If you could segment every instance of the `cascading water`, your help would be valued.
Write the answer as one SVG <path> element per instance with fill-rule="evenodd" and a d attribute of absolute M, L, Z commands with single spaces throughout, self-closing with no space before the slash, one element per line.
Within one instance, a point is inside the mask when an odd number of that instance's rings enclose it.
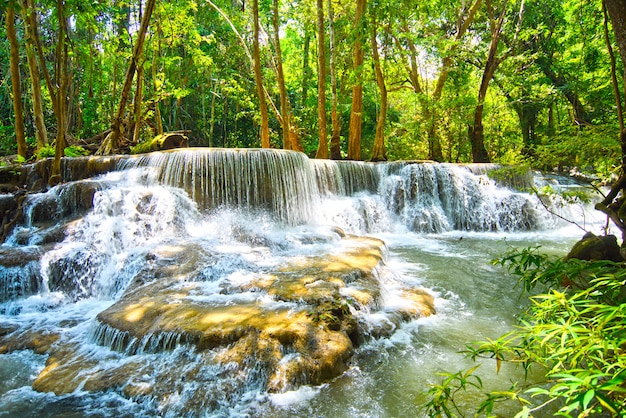
<path fill-rule="evenodd" d="M 563 252 L 580 235 L 543 210 L 536 197 L 497 186 L 480 170 L 455 165 L 426 163 L 378 163 L 311 161 L 299 153 L 271 150 L 188 149 L 119 159 L 117 170 L 93 179 L 69 182 L 25 199 L 22 219 L 0 249 L 0 374 L 0 411 L 19 416 L 175 416 L 416 416 L 415 398 L 440 369 L 465 364 L 456 353 L 466 342 L 497 334 L 509 327 L 520 307 L 510 279 L 486 263 L 511 245 L 521 246 L 540 243 L 550 251 Z"/>

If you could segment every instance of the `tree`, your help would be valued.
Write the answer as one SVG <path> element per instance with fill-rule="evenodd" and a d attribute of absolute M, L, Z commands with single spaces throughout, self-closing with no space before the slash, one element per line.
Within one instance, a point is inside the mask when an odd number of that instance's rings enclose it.
<path fill-rule="evenodd" d="M 385 145 L 385 140 L 384 131 L 386 119 L 388 103 L 387 96 L 387 90 L 380 60 L 379 48 L 377 40 L 377 23 L 375 15 L 371 20 L 370 36 L 372 51 L 372 55 L 375 73 L 376 83 L 378 87 L 380 96 L 379 111 L 377 117 L 374 145 L 372 153 L 372 161 L 383 161 L 387 160 Z"/>
<path fill-rule="evenodd" d="M 622 233 L 622 246 L 626 240 L 626 131 L 623 112 L 624 106 L 623 99 L 620 94 L 615 73 L 615 66 L 613 66 L 613 79 L 616 103 L 620 120 L 619 119 L 620 131 L 621 163 L 620 176 L 602 202 L 597 204 L 595 208 L 606 214 L 620 230 Z M 620 0 L 603 0 L 603 6 L 610 19 L 613 28 L 613 32 L 624 70 L 621 81 L 624 88 L 626 90 L 626 4 Z M 626 97 L 626 91 L 623 96 Z"/>
<path fill-rule="evenodd" d="M 36 56 L 36 44 L 34 28 L 37 26 L 36 16 L 34 8 L 33 0 L 23 0 L 21 6 L 21 12 L 25 27 L 25 48 L 29 70 L 34 122 L 35 126 L 35 133 L 37 140 L 37 150 L 40 150 L 46 146 L 48 142 L 46 125 L 44 120 L 43 105 L 40 74 Z"/>
<path fill-rule="evenodd" d="M 253 45 L 254 67 L 254 71 L 256 86 L 256 90 L 259 103 L 259 108 L 261 119 L 260 132 L 261 144 L 262 148 L 269 148 L 270 144 L 269 137 L 269 123 L 267 105 L 265 99 L 261 69 L 259 38 L 260 27 L 259 20 L 259 9 L 258 0 L 253 0 L 253 10 L 254 30 Z"/>
<path fill-rule="evenodd" d="M 120 101 L 115 115 L 112 122 L 111 131 L 99 149 L 98 154 L 107 155 L 118 149 L 120 145 L 120 140 L 123 134 L 123 120 L 127 101 L 128 101 L 133 80 L 137 67 L 140 63 L 144 42 L 156 0 L 147 0 L 144 13 L 143 15 L 128 69 L 126 73 L 124 84 L 120 96 Z"/>
<path fill-rule="evenodd" d="M 274 44 L 275 54 L 275 68 L 277 77 L 277 81 L 280 99 L 280 106 L 281 122 L 283 130 L 283 148 L 293 150 L 302 151 L 302 146 L 300 142 L 294 122 L 285 82 L 282 54 L 280 39 L 279 12 L 279 5 L 278 0 L 273 0 L 273 17 L 272 21 L 273 25 Z"/>
<path fill-rule="evenodd" d="M 322 158 L 327 159 L 329 155 L 327 136 L 326 109 L 326 66 L 324 16 L 324 5 L 323 0 L 317 0 L 317 22 L 318 44 L 318 133 L 319 140 L 316 158 Z"/>
<path fill-rule="evenodd" d="M 10 44 L 10 64 L 12 85 L 15 133 L 17 144 L 18 155 L 25 160 L 27 157 L 27 149 L 25 137 L 24 121 L 21 86 L 21 81 L 19 65 L 19 49 L 15 27 L 15 13 L 14 4 L 11 0 L 7 6 L 5 14 L 6 33 Z"/>
<path fill-rule="evenodd" d="M 361 160 L 361 144 L 362 122 L 363 100 L 363 84 L 362 75 L 364 59 L 363 42 L 363 36 L 365 21 L 366 0 L 357 0 L 354 23 L 354 33 L 355 39 L 353 47 L 353 65 L 355 81 L 352 90 L 352 103 L 350 116 L 348 146 L 348 159 L 357 160 Z"/>
<path fill-rule="evenodd" d="M 329 41 L 330 45 L 329 56 L 330 54 L 330 67 L 331 89 L 331 123 L 332 129 L 330 145 L 330 158 L 336 160 L 341 159 L 340 142 L 340 124 L 338 112 L 337 77 L 336 78 L 335 47 L 334 12 L 332 0 L 328 0 Z"/>
<path fill-rule="evenodd" d="M 405 13 L 400 8 L 396 9 L 398 26 L 394 27 L 393 37 L 407 75 L 407 81 L 416 95 L 421 108 L 421 119 L 425 121 L 425 127 L 428 146 L 428 159 L 436 161 L 445 161 L 440 137 L 441 121 L 441 110 L 445 87 L 451 71 L 462 58 L 459 54 L 464 38 L 475 19 L 482 4 L 482 0 L 475 0 L 471 3 L 461 2 L 452 9 L 449 3 L 435 2 L 418 2 L 413 6 L 417 11 L 416 15 Z M 419 73 L 420 61 L 424 56 L 423 51 L 434 51 L 431 57 L 439 60 L 435 74 L 430 76 L 433 86 L 428 80 L 424 81 Z M 441 20 L 430 20 L 430 13 L 442 16 Z M 423 67 L 433 66 L 427 63 Z"/>

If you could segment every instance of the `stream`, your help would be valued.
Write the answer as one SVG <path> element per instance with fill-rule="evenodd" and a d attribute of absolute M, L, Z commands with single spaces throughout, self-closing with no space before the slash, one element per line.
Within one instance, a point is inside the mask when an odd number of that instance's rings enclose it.
<path fill-rule="evenodd" d="M 51 332 L 85 359 L 77 379 L 98 361 L 98 369 L 131 367 L 134 361 L 152 365 L 106 391 L 85 389 L 86 381 L 65 394 L 34 390 L 33 383 L 50 363 L 49 354 L 31 349 L 2 350 L 0 356 L 0 416 L 41 417 L 179 417 L 389 417 L 424 416 L 423 405 L 429 384 L 442 380 L 438 372 L 464 370 L 474 365 L 460 353 L 469 342 L 497 337 L 511 328 L 525 305 L 515 278 L 489 262 L 513 248 L 540 246 L 543 252 L 563 256 L 584 232 L 550 215 L 533 196 L 496 185 L 480 170 L 450 165 L 420 164 L 379 164 L 312 162 L 283 153 L 257 171 L 255 153 L 162 154 L 123 161 L 118 171 L 94 178 L 93 207 L 68 217 L 68 185 L 31 197 L 27 219 L 2 246 L 6 252 L 37 253 L 31 260 L 0 266 L 0 337 L 22 330 L 38 330 L 41 340 Z M 111 307 L 164 248 L 210 249 L 210 256 L 194 255 L 194 263 L 204 265 L 202 294 L 196 295 L 194 301 L 229 304 L 255 296 L 250 293 L 232 295 L 217 291 L 218 283 L 241 283 L 260 273 L 279 268 L 297 257 L 323 254 L 337 246 L 336 228 L 351 236 L 370 236 L 383 240 L 386 246 L 382 307 L 359 313 L 360 328 L 388 322 L 394 331 L 385 336 L 365 338 L 353 353 L 344 372 L 322 384 L 304 384 L 269 393 L 258 383 L 264 381 L 262 366 L 256 366 L 233 379 L 226 368 L 203 364 L 201 351 L 181 342 L 170 342 L 166 351 L 142 349 L 132 353 L 113 350 L 97 338 L 98 314 Z M 397 287 L 427 289 L 434 297 L 436 314 L 391 324 L 388 315 L 399 302 Z M 523 378 L 523 371 L 506 365 L 496 374 L 494 363 L 486 359 L 478 371 L 486 387 L 508 389 L 510 380 Z M 603 218 L 580 206 L 556 202 L 553 208 L 599 234 Z M 142 395 L 140 388 L 179 371 L 182 376 L 167 395 Z M 460 397 L 460 405 L 471 405 L 478 397 L 470 393 Z M 63 224 L 65 237 L 50 244 L 50 237 Z M 184 380 L 184 372 L 194 367 L 200 371 L 193 380 Z M 277 308 L 287 306 L 285 301 L 264 300 Z M 224 178 L 211 170 L 223 163 Z M 259 177 L 272 178 L 268 192 Z M 132 380 L 135 393 L 122 389 Z M 41 215 L 55 201 L 51 215 Z M 516 412 L 505 405 L 503 415 Z"/>

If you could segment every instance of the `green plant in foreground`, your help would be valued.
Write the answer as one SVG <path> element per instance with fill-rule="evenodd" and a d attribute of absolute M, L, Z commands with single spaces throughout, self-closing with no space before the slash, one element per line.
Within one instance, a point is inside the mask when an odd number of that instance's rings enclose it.
<path fill-rule="evenodd" d="M 534 290 L 538 284 L 546 287 L 546 292 L 529 297 L 531 304 L 515 329 L 497 339 L 469 344 L 466 354 L 475 361 L 486 358 L 494 359 L 498 370 L 502 361 L 520 364 L 527 372 L 532 368 L 541 372 L 544 380 L 529 382 L 516 382 L 508 390 L 484 393 L 483 401 L 476 405 L 475 413 L 459 410 L 454 402 L 454 394 L 469 387 L 466 382 L 471 378 L 475 388 L 482 389 L 481 379 L 472 377 L 476 367 L 464 372 L 449 374 L 442 384 L 431 386 L 428 394 L 430 398 L 425 407 L 429 415 L 434 417 L 447 416 L 482 415 L 491 416 L 494 406 L 502 400 L 514 400 L 521 405 L 516 417 L 556 415 L 568 417 L 579 416 L 626 416 L 626 303 L 626 270 L 623 264 L 604 261 L 590 261 L 553 259 L 538 252 L 536 248 L 512 252 L 494 262 L 507 267 L 509 271 L 519 277 L 525 291 Z"/>

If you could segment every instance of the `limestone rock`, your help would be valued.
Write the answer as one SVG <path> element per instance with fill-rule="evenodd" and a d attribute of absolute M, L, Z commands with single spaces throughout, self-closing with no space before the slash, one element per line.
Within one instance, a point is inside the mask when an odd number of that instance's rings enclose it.
<path fill-rule="evenodd" d="M 208 373 L 218 373 L 221 377 L 203 384 L 231 384 L 233 393 L 254 382 L 271 392 L 282 392 L 307 384 L 320 384 L 338 376 L 348 368 L 356 346 L 368 337 L 388 335 L 403 321 L 434 313 L 432 295 L 422 290 L 405 291 L 402 303 L 391 313 L 387 331 L 374 333 L 360 325 L 360 312 L 376 311 L 382 304 L 382 285 L 378 277 L 380 269 L 384 267 L 384 243 L 378 239 L 347 236 L 330 252 L 309 257 L 294 257 L 292 261 L 272 271 L 263 272 L 246 284 L 220 282 L 221 292 L 204 292 L 208 277 L 200 273 L 213 258 L 203 248 L 157 248 L 152 251 L 143 270 L 121 298 L 98 315 L 92 341 L 110 348 L 109 352 L 95 354 L 74 345 L 51 340 L 38 346 L 50 355 L 46 366 L 32 387 L 43 392 L 69 393 L 79 388 L 92 391 L 118 390 L 130 396 L 150 396 L 165 401 L 186 379 L 203 380 Z M 188 402 L 200 406 L 223 401 L 203 392 L 191 395 Z M 179 367 L 163 365 L 161 361 L 170 362 L 176 355 L 185 356 Z M 34 336 L 29 339 L 35 347 Z"/>

